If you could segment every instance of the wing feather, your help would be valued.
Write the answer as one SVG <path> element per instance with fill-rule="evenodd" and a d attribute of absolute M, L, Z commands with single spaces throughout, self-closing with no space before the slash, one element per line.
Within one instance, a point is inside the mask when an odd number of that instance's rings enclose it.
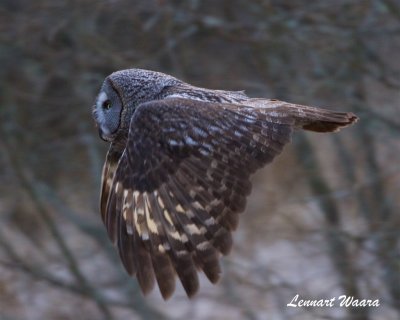
<path fill-rule="evenodd" d="M 186 292 L 189 297 L 193 296 L 197 291 L 199 286 L 197 274 L 191 252 L 191 247 L 189 241 L 190 235 L 186 234 L 185 227 L 182 223 L 184 216 L 180 213 L 176 212 L 176 208 L 177 204 L 171 195 L 171 191 L 164 186 L 160 188 L 160 195 L 164 202 L 166 211 L 170 216 L 177 230 L 173 233 L 170 234 L 170 239 L 173 238 L 173 245 L 170 251 L 171 258 L 178 276 Z"/>
<path fill-rule="evenodd" d="M 116 170 L 124 148 L 121 148 L 119 145 L 112 143 L 107 153 L 105 162 L 103 166 L 101 183 L 100 204 L 100 209 L 103 222 L 105 222 L 106 209 L 111 187 L 113 183 L 114 175 Z"/>

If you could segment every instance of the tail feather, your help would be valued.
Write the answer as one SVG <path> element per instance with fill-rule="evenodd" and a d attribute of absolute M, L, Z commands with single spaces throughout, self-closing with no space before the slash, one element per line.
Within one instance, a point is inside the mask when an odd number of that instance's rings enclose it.
<path fill-rule="evenodd" d="M 355 123 L 358 119 L 356 115 L 350 112 L 338 112 L 319 108 L 309 107 L 298 105 L 293 105 L 293 107 L 287 107 L 287 112 L 293 115 L 295 122 L 295 127 L 300 128 L 311 131 L 318 132 L 336 132 L 343 128 Z"/>
<path fill-rule="evenodd" d="M 338 112 L 325 109 L 294 104 L 276 100 L 254 99 L 251 104 L 253 106 L 258 108 L 269 109 L 276 115 L 291 116 L 293 120 L 294 127 L 298 129 L 302 129 L 317 132 L 334 132 L 338 131 L 342 128 L 349 126 L 358 121 L 358 117 L 356 115 L 350 112 Z"/>

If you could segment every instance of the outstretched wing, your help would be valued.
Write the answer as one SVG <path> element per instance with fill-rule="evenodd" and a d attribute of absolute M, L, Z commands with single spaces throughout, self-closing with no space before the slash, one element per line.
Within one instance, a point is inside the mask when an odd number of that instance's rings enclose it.
<path fill-rule="evenodd" d="M 156 279 L 162 295 L 166 300 L 175 290 L 175 274 L 177 274 L 188 296 L 192 296 L 198 289 L 197 269 L 201 269 L 214 284 L 220 277 L 219 254 L 228 254 L 232 244 L 231 231 L 237 227 L 239 214 L 245 207 L 246 197 L 250 192 L 251 187 L 249 175 L 273 159 L 290 139 L 292 128 L 296 125 L 298 117 L 284 109 L 212 103 L 175 98 L 141 104 L 134 113 L 125 150 L 119 160 L 110 189 L 103 187 L 106 205 L 102 207 L 103 218 L 110 237 L 118 247 L 120 256 L 127 271 L 136 276 L 144 294 L 152 289 Z"/>

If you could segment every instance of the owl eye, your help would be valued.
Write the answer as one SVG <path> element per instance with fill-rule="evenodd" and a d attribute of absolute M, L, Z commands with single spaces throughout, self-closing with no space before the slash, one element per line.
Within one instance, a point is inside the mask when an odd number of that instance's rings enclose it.
<path fill-rule="evenodd" d="M 102 108 L 106 110 L 109 110 L 111 107 L 111 101 L 109 100 L 105 100 L 102 104 Z"/>

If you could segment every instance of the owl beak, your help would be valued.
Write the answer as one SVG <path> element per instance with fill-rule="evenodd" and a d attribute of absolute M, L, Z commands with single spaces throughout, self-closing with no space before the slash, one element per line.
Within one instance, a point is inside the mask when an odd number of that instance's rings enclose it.
<path fill-rule="evenodd" d="M 102 131 L 100 127 L 98 127 L 98 132 L 99 136 L 102 140 L 107 142 L 108 141 L 104 136 Z"/>

